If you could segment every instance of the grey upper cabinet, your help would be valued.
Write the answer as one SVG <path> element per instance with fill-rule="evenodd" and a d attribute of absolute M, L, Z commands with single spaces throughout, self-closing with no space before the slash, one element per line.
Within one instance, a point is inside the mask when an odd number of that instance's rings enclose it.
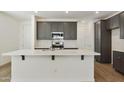
<path fill-rule="evenodd" d="M 109 30 L 115 29 L 120 27 L 119 19 L 119 15 L 116 15 L 112 17 L 107 20 L 107 29 L 111 29 Z"/>
<path fill-rule="evenodd" d="M 53 38 L 51 36 L 51 32 L 64 32 L 64 40 L 77 40 L 77 22 L 37 22 L 37 39 L 40 40 L 50 40 Z"/>
<path fill-rule="evenodd" d="M 63 26 L 64 24 L 64 39 L 67 40 L 77 40 L 77 23 L 75 22 L 64 22 Z"/>
<path fill-rule="evenodd" d="M 63 23 L 61 22 L 50 22 L 51 26 L 51 32 L 63 32 Z"/>
<path fill-rule="evenodd" d="M 124 12 L 122 12 L 106 20 L 107 23 L 106 24 L 107 30 L 113 31 L 111 30 L 115 29 L 120 28 L 120 39 L 124 39 Z"/>
<path fill-rule="evenodd" d="M 124 13 L 121 13 L 120 16 L 120 39 L 124 39 Z"/>
<path fill-rule="evenodd" d="M 119 16 L 120 15 L 117 15 L 113 17 L 113 28 L 119 28 L 120 27 Z"/>
<path fill-rule="evenodd" d="M 64 32 L 64 27 L 63 22 L 59 22 L 58 25 L 58 32 Z"/>
<path fill-rule="evenodd" d="M 51 26 L 51 32 L 58 32 L 58 24 L 54 22 L 52 22 L 54 23 L 50 22 Z"/>
<path fill-rule="evenodd" d="M 37 22 L 37 39 L 40 40 L 50 40 L 51 38 L 51 27 L 50 23 L 46 22 Z"/>

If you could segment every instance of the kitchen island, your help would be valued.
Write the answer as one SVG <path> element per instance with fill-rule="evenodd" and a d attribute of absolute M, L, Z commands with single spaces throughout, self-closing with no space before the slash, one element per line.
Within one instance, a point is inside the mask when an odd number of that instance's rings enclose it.
<path fill-rule="evenodd" d="M 72 49 L 56 50 L 52 51 L 48 49 L 34 50 L 25 49 L 21 50 L 17 50 L 12 52 L 4 53 L 3 52 L 3 56 L 11 56 L 11 81 L 14 82 L 40 82 L 38 81 L 47 82 L 52 81 L 52 82 L 56 81 L 65 82 L 63 81 L 72 82 L 70 81 L 78 82 L 89 81 L 94 81 L 94 56 L 97 55 L 101 55 L 98 53 L 94 52 L 90 50 L 84 49 Z"/>

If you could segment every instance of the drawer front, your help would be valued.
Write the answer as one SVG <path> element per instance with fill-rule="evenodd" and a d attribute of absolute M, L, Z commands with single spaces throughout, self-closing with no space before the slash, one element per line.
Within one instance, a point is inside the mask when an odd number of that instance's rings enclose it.
<path fill-rule="evenodd" d="M 124 73 L 124 52 L 113 51 L 113 67 L 117 70 L 122 73 Z"/>
<path fill-rule="evenodd" d="M 124 53 L 121 53 L 121 72 L 124 73 Z"/>
<path fill-rule="evenodd" d="M 116 70 L 120 71 L 121 69 L 121 53 L 119 52 L 113 51 L 113 66 Z"/>

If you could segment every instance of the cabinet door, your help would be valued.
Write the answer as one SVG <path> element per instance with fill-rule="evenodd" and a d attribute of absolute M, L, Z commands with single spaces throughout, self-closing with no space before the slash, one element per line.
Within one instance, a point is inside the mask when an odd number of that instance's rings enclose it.
<path fill-rule="evenodd" d="M 113 54 L 113 67 L 118 71 L 122 73 L 124 73 L 124 53 L 122 52 L 114 51 Z"/>
<path fill-rule="evenodd" d="M 55 22 L 51 22 L 51 32 L 58 32 L 58 24 Z"/>
<path fill-rule="evenodd" d="M 107 29 L 114 29 L 119 28 L 120 24 L 119 26 L 119 15 L 115 15 L 117 16 L 114 16 L 108 19 L 107 22 L 107 26 L 108 24 Z"/>
<path fill-rule="evenodd" d="M 87 57 L 86 55 L 83 62 L 81 62 L 80 56 L 57 56 L 56 58 L 56 62 L 55 62 L 57 67 L 55 71 L 56 81 L 58 78 L 58 81 L 69 81 L 67 82 L 72 81 L 70 82 L 87 80 L 90 78 L 92 78 L 93 71 L 93 67 L 91 66 L 93 66 L 93 62 L 91 61 L 93 61 L 92 57 Z"/>
<path fill-rule="evenodd" d="M 51 22 L 51 32 L 63 32 L 63 22 Z"/>
<path fill-rule="evenodd" d="M 38 22 L 37 25 L 37 39 L 40 40 L 50 40 L 51 38 L 51 32 L 50 23 L 46 22 Z"/>
<path fill-rule="evenodd" d="M 101 34 L 100 29 L 101 31 L 100 27 L 101 29 L 100 24 L 100 22 L 96 22 L 98 23 L 95 23 L 95 34 L 94 32 L 95 36 L 95 52 L 99 52 L 100 54 L 100 47 L 101 47 L 100 45 L 101 41 L 100 43 L 101 39 Z"/>
<path fill-rule="evenodd" d="M 120 16 L 120 38 L 123 39 L 124 39 L 124 13 L 121 13 Z"/>
<path fill-rule="evenodd" d="M 25 60 L 22 60 L 21 56 L 13 56 L 12 59 L 12 74 L 11 72 L 12 76 L 11 74 L 12 78 L 11 76 L 12 81 L 27 82 L 35 82 L 39 81 L 37 82 L 41 81 L 44 82 L 44 81 L 48 82 L 49 81 L 53 81 L 51 80 L 55 77 L 53 76 L 54 72 L 53 73 L 54 65 L 56 65 L 52 63 L 55 63 L 51 61 L 51 57 L 49 56 L 25 56 Z"/>
<path fill-rule="evenodd" d="M 111 30 L 110 27 L 110 19 L 107 19 L 106 22 L 106 26 L 105 26 L 107 30 Z"/>
<path fill-rule="evenodd" d="M 108 22 L 109 22 L 109 29 L 112 29 L 113 25 L 112 18 L 110 18 Z"/>
<path fill-rule="evenodd" d="M 113 51 L 113 66 L 116 70 L 121 71 L 121 53 L 116 51 Z"/>
<path fill-rule="evenodd" d="M 124 53 L 122 51 L 121 53 L 121 71 L 120 72 L 124 73 Z"/>
<path fill-rule="evenodd" d="M 119 15 L 117 15 L 113 17 L 113 28 L 119 28 Z"/>
<path fill-rule="evenodd" d="M 58 32 L 64 32 L 64 29 L 63 22 L 59 22 L 58 25 Z"/>
<path fill-rule="evenodd" d="M 75 22 L 64 22 L 64 39 L 67 40 L 77 40 L 77 23 Z"/>
<path fill-rule="evenodd" d="M 101 53 L 101 47 L 100 49 L 101 45 L 101 27 L 100 22 L 96 22 L 98 23 L 95 23 L 95 26 L 94 29 L 95 27 L 94 32 L 95 37 L 94 35 L 95 43 L 95 47 L 94 45 L 95 49 L 95 52 Z M 99 62 L 100 62 L 100 58 L 101 60 L 100 56 L 95 56 L 95 60 Z"/>

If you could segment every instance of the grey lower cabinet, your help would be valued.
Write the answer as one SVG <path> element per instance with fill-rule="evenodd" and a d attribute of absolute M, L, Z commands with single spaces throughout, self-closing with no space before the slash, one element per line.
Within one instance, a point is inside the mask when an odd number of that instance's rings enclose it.
<path fill-rule="evenodd" d="M 52 39 L 51 32 L 64 32 L 64 40 L 77 40 L 77 22 L 37 22 L 37 39 L 40 40 L 51 40 Z"/>
<path fill-rule="evenodd" d="M 117 51 L 113 51 L 113 68 L 118 71 L 122 73 L 124 73 L 124 52 Z"/>
<path fill-rule="evenodd" d="M 94 39 L 95 43 L 94 46 L 95 44 L 94 48 L 95 52 L 97 52 L 101 54 L 100 56 L 95 56 L 95 60 L 98 62 L 103 63 L 111 63 L 111 31 L 107 31 L 106 26 L 106 21 L 105 20 L 101 20 L 97 22 L 93 25 L 95 26 L 94 29 L 95 27 L 94 32 Z"/>

